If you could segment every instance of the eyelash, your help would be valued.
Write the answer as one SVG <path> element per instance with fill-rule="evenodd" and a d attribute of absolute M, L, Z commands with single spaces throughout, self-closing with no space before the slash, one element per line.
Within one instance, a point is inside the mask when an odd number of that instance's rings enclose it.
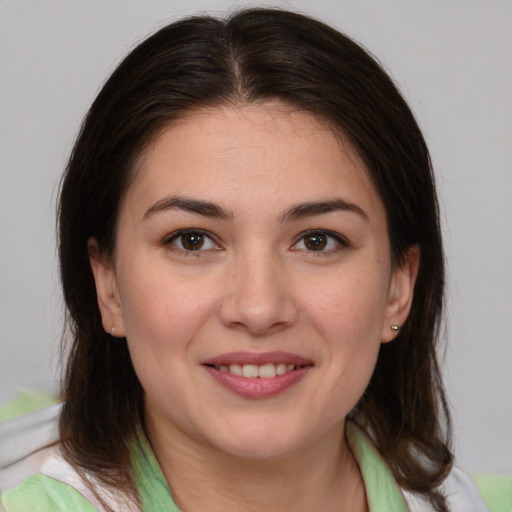
<path fill-rule="evenodd" d="M 336 253 L 350 247 L 350 244 L 347 239 L 338 233 L 326 230 L 314 229 L 302 233 L 297 237 L 297 241 L 293 244 L 291 249 L 295 251 L 303 251 L 309 255 L 314 256 L 318 256 Z M 179 252 L 188 256 L 199 256 L 201 252 L 216 250 L 222 250 L 209 232 L 199 229 L 183 229 L 172 233 L 165 238 L 163 242 L 165 246 L 170 246 L 172 250 Z M 318 250 L 297 247 L 301 242 L 305 243 L 305 241 L 308 237 L 312 238 L 316 236 L 326 238 L 325 245 Z M 203 238 L 200 240 L 203 242 L 198 249 L 188 249 L 183 246 L 183 235 L 198 235 Z M 204 243 L 208 243 L 207 241 L 215 247 L 203 248 Z M 325 249 L 333 240 L 337 246 Z M 181 247 L 177 247 L 174 243 L 181 239 Z"/>
<path fill-rule="evenodd" d="M 329 254 L 337 253 L 345 249 L 350 247 L 349 241 L 344 237 L 338 233 L 327 230 L 317 229 L 302 232 L 292 247 L 293 250 L 301 250 L 312 256 L 319 256 Z M 327 247 L 332 240 L 337 245 L 331 248 L 325 249 L 325 246 L 316 251 L 306 247 L 302 248 L 296 247 L 302 242 L 303 244 L 308 237 L 313 237 L 315 236 L 326 237 L 327 239 L 325 243 Z"/>
<path fill-rule="evenodd" d="M 199 256 L 201 252 L 205 252 L 207 250 L 221 250 L 220 246 L 215 241 L 210 233 L 200 229 L 183 229 L 172 233 L 165 238 L 163 242 L 165 246 L 169 246 L 173 250 L 189 256 Z M 183 245 L 183 241 L 181 241 L 182 247 L 177 247 L 174 243 L 187 234 L 192 235 L 198 235 L 202 237 L 203 243 L 198 249 L 186 249 Z M 202 248 L 207 239 L 215 247 L 210 247 L 206 249 Z"/>

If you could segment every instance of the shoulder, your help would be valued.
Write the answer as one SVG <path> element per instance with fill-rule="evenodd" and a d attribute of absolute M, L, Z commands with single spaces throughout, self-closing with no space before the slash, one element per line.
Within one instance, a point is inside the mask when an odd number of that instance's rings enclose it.
<path fill-rule="evenodd" d="M 108 509 L 114 512 L 139 512 L 139 508 L 121 493 L 106 486 L 92 477 L 85 477 L 78 473 L 61 455 L 58 450 L 49 456 L 41 468 L 39 473 L 28 478 L 17 487 L 2 494 L 1 500 L 4 512 L 25 512 L 29 511 L 46 512 L 104 512 Z"/>
<path fill-rule="evenodd" d="M 57 426 L 61 405 L 57 404 L 23 416 L 0 423 L 0 489 L 4 489 L 0 498 L 0 509 L 7 512 L 28 511 L 55 512 L 63 511 L 84 512 L 97 511 L 104 512 L 106 506 L 116 512 L 138 512 L 138 507 L 126 498 L 121 491 L 117 491 L 106 486 L 91 475 L 84 475 L 76 471 L 74 467 L 66 461 L 60 452 Z"/>
<path fill-rule="evenodd" d="M 443 490 L 448 500 L 450 506 L 450 510 L 459 511 L 487 511 L 488 509 L 484 500 L 480 493 L 476 484 L 469 474 L 457 467 L 454 467 L 443 484 Z"/>
<path fill-rule="evenodd" d="M 74 512 L 96 512 L 97 509 L 77 491 L 67 484 L 41 474 L 37 474 L 29 478 L 17 487 L 1 494 L 1 500 L 2 510 L 6 512 L 26 512 L 30 511 L 39 512 L 61 512 L 74 510 Z"/>
<path fill-rule="evenodd" d="M 454 467 L 447 478 L 442 484 L 441 489 L 447 500 L 448 508 L 451 512 L 512 512 L 512 477 L 501 475 L 475 475 L 474 478 L 459 468 Z M 431 512 L 431 507 L 412 493 L 404 492 L 404 496 L 411 512 Z"/>
<path fill-rule="evenodd" d="M 447 506 L 450 512 L 512 512 L 512 477 L 504 475 L 470 475 L 459 468 L 455 465 L 438 490 L 446 497 Z M 347 440 L 353 452 L 361 470 L 369 498 L 374 497 L 374 509 L 381 510 L 375 504 L 383 504 L 383 498 L 392 494 L 395 487 L 405 501 L 406 509 L 410 512 L 434 512 L 432 505 L 425 500 L 421 495 L 399 488 L 386 462 L 377 450 L 371 438 L 363 429 L 353 422 L 347 422 L 346 429 Z"/>
<path fill-rule="evenodd" d="M 483 473 L 485 474 L 473 474 L 471 475 L 485 500 L 491 512 L 512 512 L 512 475 Z"/>

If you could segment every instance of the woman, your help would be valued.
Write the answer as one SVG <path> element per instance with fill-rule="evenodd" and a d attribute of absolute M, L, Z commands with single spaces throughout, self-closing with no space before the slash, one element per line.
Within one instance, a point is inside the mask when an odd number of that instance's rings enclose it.
<path fill-rule="evenodd" d="M 6 510 L 229 510 L 321 510 L 326 511 L 487 510 L 469 478 L 451 466 L 450 422 L 436 356 L 437 335 L 443 301 L 444 269 L 436 192 L 428 152 L 413 115 L 392 82 L 371 56 L 348 38 L 317 21 L 287 11 L 245 10 L 225 20 L 204 17 L 190 18 L 163 28 L 132 51 L 107 81 L 85 119 L 62 182 L 59 215 L 59 251 L 63 289 L 73 335 L 64 382 L 59 445 L 40 473 L 3 497 Z"/>

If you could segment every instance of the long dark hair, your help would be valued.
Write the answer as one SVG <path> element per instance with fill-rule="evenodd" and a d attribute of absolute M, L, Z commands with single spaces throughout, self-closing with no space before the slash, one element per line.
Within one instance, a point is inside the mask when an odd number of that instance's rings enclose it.
<path fill-rule="evenodd" d="M 117 218 L 122 198 L 134 175 L 134 162 L 151 140 L 167 125 L 192 109 L 223 104 L 263 103 L 275 98 L 327 121 L 349 139 L 361 157 L 386 208 L 392 256 L 398 266 L 411 246 L 418 245 L 422 254 L 411 312 L 396 341 L 382 345 L 373 378 L 352 417 L 370 433 L 401 487 L 424 495 L 439 511 L 446 511 L 445 501 L 437 488 L 451 469 L 452 457 L 449 449 L 450 423 L 436 353 L 443 302 L 444 262 L 435 185 L 428 150 L 413 114 L 388 75 L 368 52 L 339 32 L 318 21 L 299 14 L 279 10 L 248 9 L 223 20 L 210 17 L 189 17 L 159 30 L 132 51 L 108 79 L 87 114 L 73 150 L 62 181 L 58 217 L 61 279 L 68 313 L 69 353 L 62 385 L 64 403 L 60 424 L 63 452 L 78 470 L 134 493 L 129 461 L 130 446 L 143 420 L 143 391 L 133 368 L 125 342 L 113 339 L 103 330 L 87 248 L 88 237 L 96 236 L 102 254 L 111 255 L 115 246 Z"/>

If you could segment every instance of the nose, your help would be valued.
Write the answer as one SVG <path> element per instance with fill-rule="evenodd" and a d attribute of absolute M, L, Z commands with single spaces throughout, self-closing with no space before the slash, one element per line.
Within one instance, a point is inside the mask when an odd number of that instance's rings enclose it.
<path fill-rule="evenodd" d="M 253 335 L 258 336 L 277 332 L 295 323 L 298 316 L 298 307 L 294 299 L 293 286 L 292 280 L 284 264 L 276 257 L 259 255 L 258 257 L 240 259 L 226 283 L 226 289 L 220 311 L 221 322 L 228 327 L 244 330 Z"/>

